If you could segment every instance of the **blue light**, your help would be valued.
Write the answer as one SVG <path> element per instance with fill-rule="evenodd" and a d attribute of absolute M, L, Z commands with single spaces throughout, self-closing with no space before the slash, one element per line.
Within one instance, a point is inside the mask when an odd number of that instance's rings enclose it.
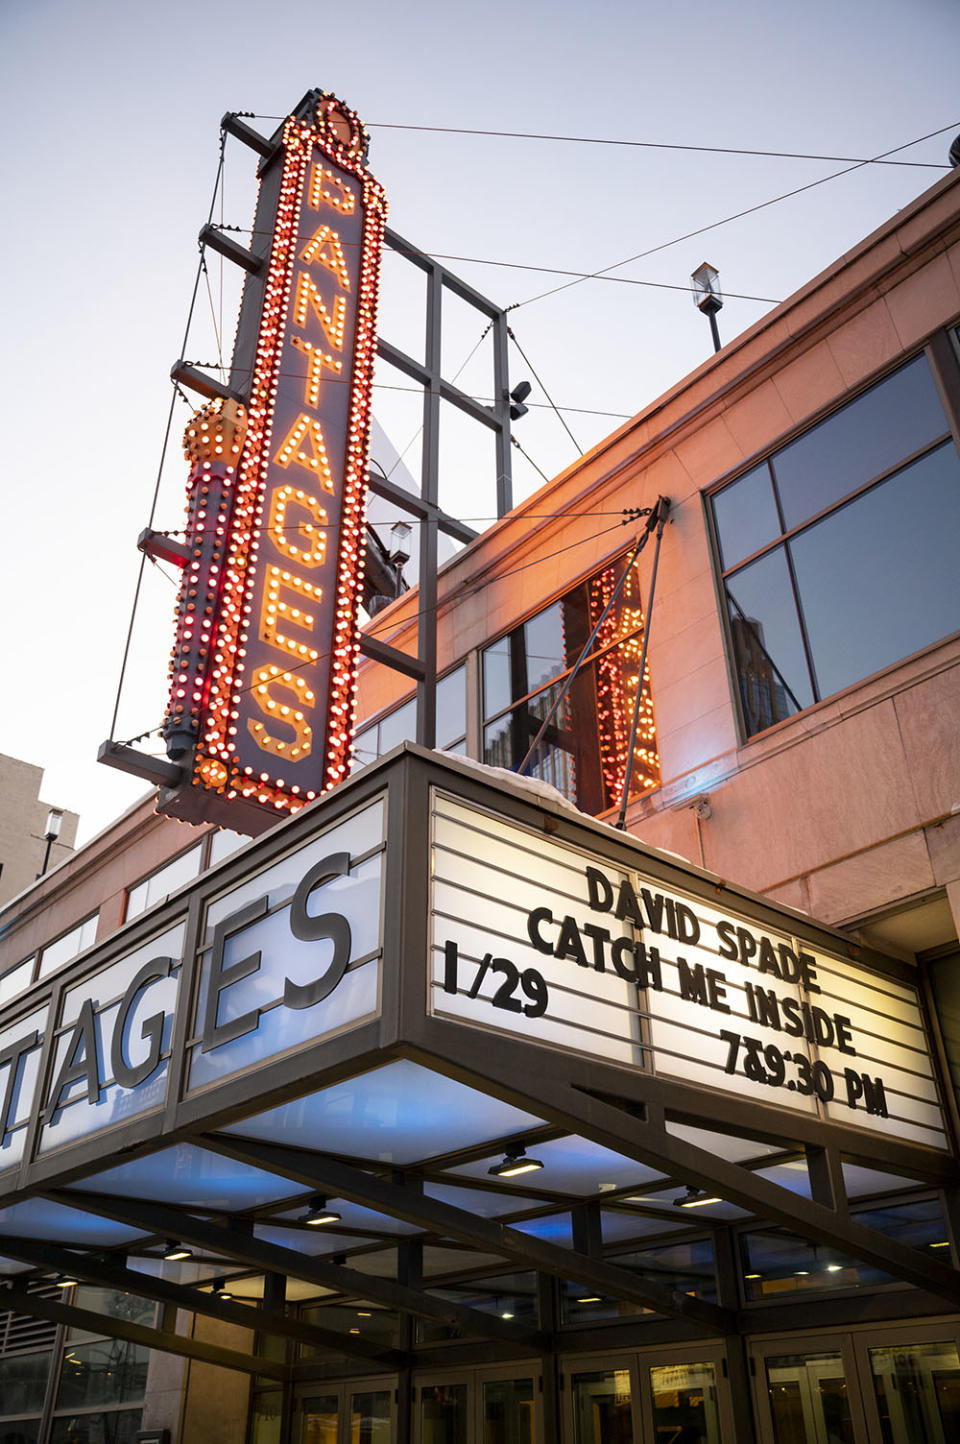
<path fill-rule="evenodd" d="M 224 1132 L 402 1165 L 537 1126 L 541 1119 L 408 1061 L 398 1061 L 229 1126 Z"/>
<path fill-rule="evenodd" d="M 45 1199 L 35 1198 L 0 1210 L 0 1231 L 19 1237 L 55 1240 L 59 1243 L 104 1246 L 128 1242 L 143 1236 L 143 1231 Z"/>
<path fill-rule="evenodd" d="M 132 1198 L 142 1198 L 213 1210 L 235 1212 L 297 1196 L 303 1190 L 290 1181 L 189 1144 L 184 1143 L 88 1177 L 71 1185 L 71 1190 L 109 1193 Z"/>

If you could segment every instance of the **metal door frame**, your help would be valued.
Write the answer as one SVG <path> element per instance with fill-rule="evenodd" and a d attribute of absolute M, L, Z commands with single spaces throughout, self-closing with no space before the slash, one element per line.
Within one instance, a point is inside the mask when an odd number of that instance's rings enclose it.
<path fill-rule="evenodd" d="M 533 1382 L 534 1420 L 534 1444 L 545 1444 L 542 1371 L 542 1363 L 537 1357 L 525 1360 L 507 1361 L 498 1364 L 474 1367 L 430 1368 L 416 1369 L 413 1375 L 411 1397 L 412 1423 L 411 1436 L 415 1444 L 422 1444 L 421 1394 L 422 1388 L 446 1384 L 463 1384 L 467 1390 L 467 1444 L 484 1444 L 483 1387 L 487 1383 L 505 1380 L 531 1378 Z"/>

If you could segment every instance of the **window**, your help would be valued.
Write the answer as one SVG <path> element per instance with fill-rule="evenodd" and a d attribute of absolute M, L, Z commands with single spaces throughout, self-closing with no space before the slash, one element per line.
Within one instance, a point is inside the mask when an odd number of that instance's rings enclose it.
<path fill-rule="evenodd" d="M 35 954 L 10 969 L 0 977 L 0 1006 L 4 1005 L 32 983 L 36 959 Z"/>
<path fill-rule="evenodd" d="M 466 749 L 466 666 L 461 664 L 437 680 L 436 691 L 436 745 L 438 749 L 464 753 Z M 375 723 L 358 732 L 355 741 L 355 770 L 375 760 L 405 740 L 415 740 L 417 728 L 417 699 L 414 693 L 409 699 L 383 716 Z"/>
<path fill-rule="evenodd" d="M 828 1246 L 811 1243 L 779 1228 L 742 1233 L 740 1245 L 747 1300 L 774 1298 L 782 1300 L 787 1294 L 880 1286 L 894 1282 L 891 1277 L 872 1264 L 865 1264 Z M 940 1202 L 934 1198 L 901 1203 L 876 1203 L 850 1210 L 854 1220 L 929 1255 L 950 1262 L 950 1247 Z"/>
<path fill-rule="evenodd" d="M 556 711 L 526 772 L 552 784 L 584 811 L 595 815 L 620 804 L 636 696 L 643 639 L 643 623 L 638 574 L 634 568 L 601 628 L 590 653 Z M 484 762 L 518 770 L 548 711 L 560 695 L 588 639 L 624 573 L 626 559 L 622 557 L 482 652 Z M 631 785 L 631 797 L 658 786 L 660 778 L 649 674 L 644 679 Z"/>
<path fill-rule="evenodd" d="M 751 736 L 960 628 L 960 591 L 956 586 L 956 537 L 960 529 L 960 462 L 926 357 L 922 354 L 713 496 L 712 501 L 733 654 L 747 734 Z"/>
<path fill-rule="evenodd" d="M 178 856 L 132 888 L 128 892 L 125 918 L 128 922 L 199 875 L 202 867 L 203 842 Z"/>
<path fill-rule="evenodd" d="M 95 941 L 98 917 L 95 912 L 61 937 L 43 948 L 40 954 L 39 978 L 43 978 L 65 965 Z"/>

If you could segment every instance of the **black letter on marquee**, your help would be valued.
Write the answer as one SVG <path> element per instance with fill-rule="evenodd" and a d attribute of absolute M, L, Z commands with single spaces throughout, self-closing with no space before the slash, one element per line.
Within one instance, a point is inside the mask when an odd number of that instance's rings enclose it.
<path fill-rule="evenodd" d="M 610 911 L 613 905 L 613 890 L 608 880 L 603 873 L 596 869 L 588 866 L 585 871 L 588 888 L 588 902 L 591 910 L 606 912 Z"/>
<path fill-rule="evenodd" d="M 93 999 L 88 998 L 83 1001 L 58 1074 L 48 1097 L 47 1117 L 52 1118 L 59 1109 L 61 1096 L 68 1086 L 79 1079 L 86 1079 L 86 1095 L 88 1103 L 92 1105 L 99 1101 L 100 1087 L 96 1039 L 96 1029 Z M 82 1046 L 82 1057 L 78 1059 L 77 1055 Z"/>
<path fill-rule="evenodd" d="M 290 907 L 290 927 L 295 937 L 303 941 L 314 941 L 329 937 L 334 943 L 333 960 L 324 974 L 309 984 L 299 985 L 285 978 L 283 1000 L 287 1007 L 297 1010 L 309 1008 L 330 994 L 342 979 L 349 961 L 351 949 L 351 932 L 348 920 L 338 913 L 327 913 L 313 917 L 306 912 L 306 905 L 312 891 L 337 876 L 348 875 L 350 867 L 350 853 L 342 852 L 324 858 L 308 871 L 298 886 Z"/>
<path fill-rule="evenodd" d="M 0 1110 L 0 1145 L 5 1136 L 14 1099 L 21 1060 L 37 1043 L 40 1037 L 35 1029 L 31 1034 L 26 1035 L 0 1052 L 0 1068 L 9 1062 L 10 1069 Z"/>
<path fill-rule="evenodd" d="M 123 1048 L 124 1034 L 128 1017 L 134 1006 L 140 993 L 151 983 L 168 977 L 174 961 L 171 956 L 159 956 L 140 967 L 132 980 L 122 1000 L 114 1028 L 111 1044 L 111 1065 L 115 1080 L 121 1087 L 133 1089 L 143 1082 L 155 1071 L 161 1061 L 162 1037 L 165 1014 L 161 1012 L 152 1015 L 144 1021 L 141 1027 L 141 1038 L 150 1044 L 147 1058 L 137 1065 L 128 1064 Z"/>
<path fill-rule="evenodd" d="M 269 904 L 268 896 L 264 896 L 244 906 L 215 925 L 210 964 L 210 972 L 203 1018 L 201 1052 L 206 1052 L 255 1030 L 258 1024 L 259 1009 L 254 1009 L 223 1024 L 217 1023 L 220 992 L 260 969 L 261 955 L 259 950 L 225 968 L 224 963 L 225 945 L 227 938 L 249 926 L 267 913 Z"/>

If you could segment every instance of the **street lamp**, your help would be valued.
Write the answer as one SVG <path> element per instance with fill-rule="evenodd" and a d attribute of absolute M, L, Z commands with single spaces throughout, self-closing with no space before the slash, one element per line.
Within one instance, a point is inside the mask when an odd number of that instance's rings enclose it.
<path fill-rule="evenodd" d="M 722 348 L 715 314 L 722 308 L 723 298 L 719 283 L 719 272 L 705 261 L 691 275 L 694 303 L 701 312 L 708 316 L 715 349 L 717 352 Z"/>
<path fill-rule="evenodd" d="M 48 812 L 43 838 L 46 844 L 42 867 L 39 876 L 43 876 L 47 870 L 52 846 L 59 836 L 64 813 L 62 809 L 51 808 Z"/>

